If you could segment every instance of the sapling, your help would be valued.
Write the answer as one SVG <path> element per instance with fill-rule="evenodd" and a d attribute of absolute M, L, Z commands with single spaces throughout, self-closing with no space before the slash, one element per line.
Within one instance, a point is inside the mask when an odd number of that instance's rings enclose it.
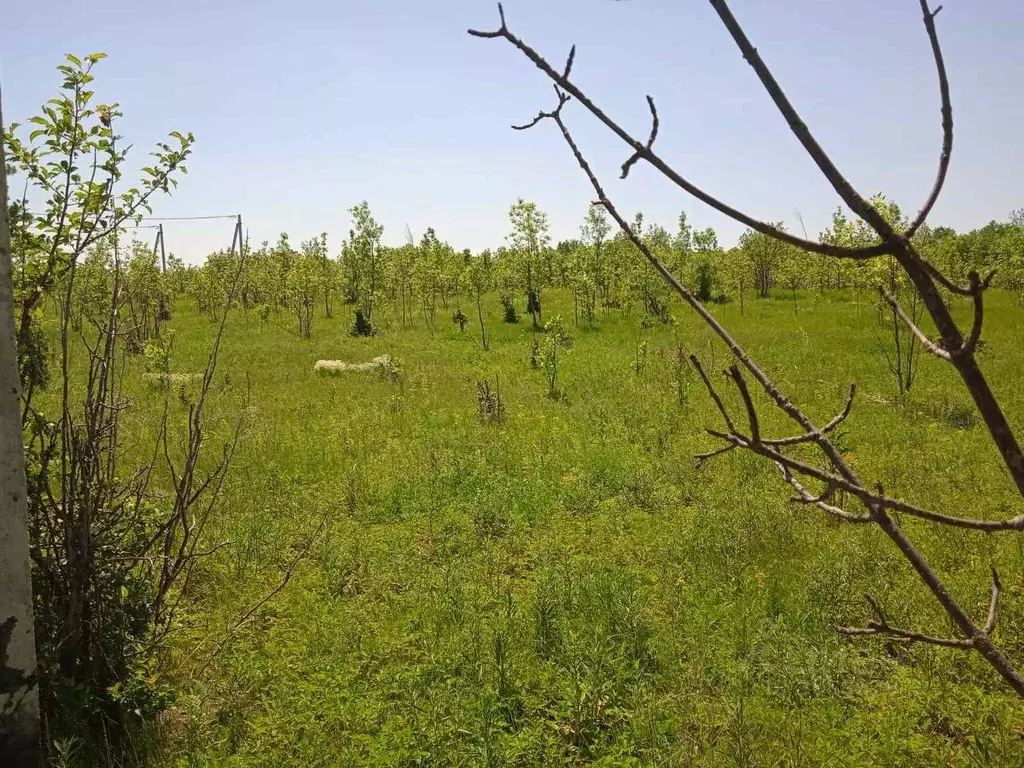
<path fill-rule="evenodd" d="M 539 346 L 539 363 L 544 372 L 548 382 L 548 396 L 556 399 L 559 395 L 557 384 L 558 367 L 560 354 L 572 348 L 574 340 L 565 328 L 559 315 L 546 323 L 543 328 L 544 334 Z"/>
<path fill-rule="evenodd" d="M 689 394 L 689 385 L 692 375 L 693 369 L 689 362 L 689 358 L 690 354 L 682 344 L 677 343 L 676 347 L 673 353 L 672 360 L 673 377 L 676 387 L 678 404 L 683 406 L 686 402 Z"/>
<path fill-rule="evenodd" d="M 648 342 L 644 337 L 638 337 L 635 348 L 635 355 L 633 363 L 633 368 L 635 373 L 638 377 L 642 375 L 646 367 L 648 348 Z"/>
<path fill-rule="evenodd" d="M 510 254 L 514 261 L 520 284 L 527 297 L 527 311 L 531 314 L 534 328 L 539 329 L 542 318 L 541 313 L 540 283 L 542 268 L 542 257 L 550 242 L 547 217 L 533 202 L 527 202 L 520 198 L 510 209 L 509 215 L 513 230 L 507 237 L 510 245 Z"/>
<path fill-rule="evenodd" d="M 488 380 L 477 381 L 478 393 L 478 414 L 481 421 L 486 422 L 503 422 L 505 415 L 505 406 L 500 394 L 500 383 L 496 376 L 493 391 Z"/>

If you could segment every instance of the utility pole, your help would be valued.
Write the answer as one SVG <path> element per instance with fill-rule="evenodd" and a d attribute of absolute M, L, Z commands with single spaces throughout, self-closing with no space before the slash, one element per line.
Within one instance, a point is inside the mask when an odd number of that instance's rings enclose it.
<path fill-rule="evenodd" d="M 20 379 L 15 336 L 12 261 L 5 152 L 0 140 L 0 764 L 14 766 L 36 766 L 39 760 L 40 727 L 29 544 L 28 512 L 21 412 Z M 0 108 L 0 137 L 3 133 L 2 107 Z"/>
<path fill-rule="evenodd" d="M 241 214 L 237 214 L 233 236 L 231 250 L 233 254 L 235 251 L 236 243 L 237 241 L 238 252 L 240 256 L 244 256 L 243 246 L 244 242 L 243 238 L 242 219 Z"/>
<path fill-rule="evenodd" d="M 167 269 L 166 262 L 163 225 L 158 223 L 158 229 L 156 239 L 154 246 L 154 257 L 159 251 L 161 268 L 161 272 L 165 273 Z"/>

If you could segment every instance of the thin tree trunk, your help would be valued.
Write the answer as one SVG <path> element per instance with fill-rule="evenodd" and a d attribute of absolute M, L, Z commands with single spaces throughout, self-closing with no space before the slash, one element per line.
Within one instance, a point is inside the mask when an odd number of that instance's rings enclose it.
<path fill-rule="evenodd" d="M 27 499 L 20 405 L 20 381 L 15 340 L 13 284 L 6 168 L 3 147 L 0 142 L 0 586 L 0 737 L 0 764 L 32 766 L 38 764 L 40 731 L 30 564 Z M 0 110 L 0 136 L 3 132 L 2 110 Z"/>
<path fill-rule="evenodd" d="M 482 294 L 478 293 L 476 298 L 476 302 L 478 311 L 478 317 L 481 329 L 482 347 L 486 352 L 489 348 L 486 334 L 486 330 L 484 322 L 484 318 L 482 310 Z"/>

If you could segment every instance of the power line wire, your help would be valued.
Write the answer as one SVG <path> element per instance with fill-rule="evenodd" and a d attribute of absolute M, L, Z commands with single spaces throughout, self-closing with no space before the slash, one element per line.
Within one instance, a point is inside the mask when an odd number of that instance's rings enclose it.
<path fill-rule="evenodd" d="M 165 217 L 143 217 L 143 221 L 170 221 L 193 220 L 233 219 L 237 219 L 237 214 L 230 215 L 193 216 Z"/>

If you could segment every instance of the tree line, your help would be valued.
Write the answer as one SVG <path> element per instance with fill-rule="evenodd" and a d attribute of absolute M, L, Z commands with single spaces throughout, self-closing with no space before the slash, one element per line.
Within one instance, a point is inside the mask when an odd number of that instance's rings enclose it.
<path fill-rule="evenodd" d="M 485 295 L 496 292 L 511 323 L 528 314 L 535 328 L 542 326 L 546 291 L 555 287 L 571 292 L 577 325 L 593 326 L 603 311 L 639 312 L 661 322 L 670 323 L 672 292 L 629 237 L 613 230 L 600 206 L 587 209 L 578 238 L 552 243 L 546 214 L 534 203 L 520 199 L 509 208 L 509 232 L 502 245 L 476 253 L 453 247 L 430 228 L 417 240 L 407 230 L 405 244 L 394 248 L 381 243 L 384 230 L 364 201 L 349 209 L 352 225 L 336 256 L 330 255 L 326 233 L 294 245 L 287 234 L 254 248 L 246 245 L 241 254 L 221 251 L 209 255 L 203 266 L 187 266 L 172 256 L 166 276 L 157 274 L 167 296 L 138 303 L 142 306 L 160 306 L 185 293 L 215 320 L 224 299 L 235 260 L 243 254 L 246 264 L 240 298 L 241 307 L 270 323 L 288 315 L 297 335 L 310 337 L 318 306 L 329 319 L 344 305 L 352 320 L 353 334 L 374 334 L 385 306 L 393 323 L 403 328 L 421 324 L 435 330 L 439 313 L 462 312 L 463 302 L 478 306 Z M 647 247 L 704 302 L 737 302 L 744 313 L 749 298 L 786 297 L 835 291 L 875 293 L 878 284 L 913 303 L 914 290 L 891 257 L 865 261 L 843 260 L 810 253 L 749 228 L 732 248 L 722 248 L 714 228 L 694 229 L 683 211 L 673 232 L 636 214 L 631 226 Z M 971 272 L 996 271 L 995 283 L 1024 299 L 1024 209 L 965 234 L 946 227 L 919 227 L 913 244 L 944 272 L 962 280 Z M 878 237 L 862 222 L 853 222 L 838 208 L 819 241 L 848 248 L 869 247 Z M 878 194 L 869 201 L 894 228 L 906 227 L 906 217 L 897 204 Z M 156 266 L 155 255 L 141 247 L 136 256 L 152 279 Z"/>

